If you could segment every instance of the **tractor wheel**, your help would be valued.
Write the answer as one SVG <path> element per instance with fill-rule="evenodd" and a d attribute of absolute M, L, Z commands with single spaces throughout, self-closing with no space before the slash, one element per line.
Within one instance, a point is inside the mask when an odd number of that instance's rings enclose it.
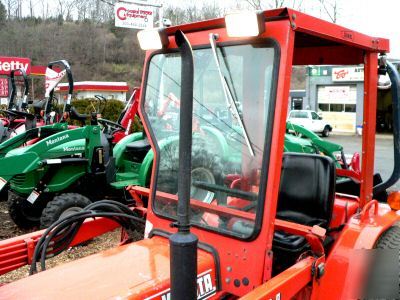
<path fill-rule="evenodd" d="M 9 190 L 8 193 L 8 202 L 7 200 L 9 214 L 11 218 L 18 227 L 22 229 L 30 229 L 34 227 L 39 226 L 40 222 L 40 216 L 43 208 L 37 205 L 33 205 L 24 198 L 13 192 L 14 191 Z"/>
<path fill-rule="evenodd" d="M 399 258 L 400 244 L 400 222 L 397 222 L 383 233 L 378 240 L 375 246 L 375 255 L 371 257 L 371 261 L 368 270 L 368 274 L 364 286 L 364 294 L 360 299 L 398 299 L 399 279 L 398 267 L 400 256 Z"/>
<path fill-rule="evenodd" d="M 400 249 L 400 222 L 395 224 L 382 234 L 377 243 L 376 246 L 377 249 Z"/>
<path fill-rule="evenodd" d="M 323 137 L 329 137 L 330 133 L 330 130 L 328 126 L 325 126 L 323 131 L 322 134 Z"/>
<path fill-rule="evenodd" d="M 89 199 L 84 196 L 80 194 L 74 193 L 65 193 L 54 197 L 52 201 L 48 202 L 44 210 L 40 219 L 40 224 L 41 228 L 46 228 L 58 220 L 74 213 L 81 211 L 83 208 L 92 203 Z"/>
<path fill-rule="evenodd" d="M 202 147 L 195 147 L 192 151 L 192 172 L 191 170 L 192 181 L 200 181 L 213 184 L 222 184 L 223 180 L 223 166 L 220 159 Z M 157 180 L 157 189 L 161 191 L 173 194 L 177 194 L 178 190 L 178 170 L 179 166 L 178 149 L 178 145 L 172 145 L 167 147 L 162 151 L 161 156 L 158 179 Z M 210 203 L 214 197 L 214 193 L 209 191 L 191 186 L 191 198 Z"/>

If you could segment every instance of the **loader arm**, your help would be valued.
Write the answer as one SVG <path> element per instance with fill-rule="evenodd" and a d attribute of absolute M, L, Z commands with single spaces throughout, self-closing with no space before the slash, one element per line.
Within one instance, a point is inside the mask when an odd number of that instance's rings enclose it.
<path fill-rule="evenodd" d="M 24 146 L 28 142 L 32 140 L 37 138 L 42 139 L 50 136 L 58 132 L 66 130 L 68 128 L 68 124 L 64 123 L 55 123 L 53 124 L 31 129 L 12 138 L 0 144 L 0 158 L 6 156 L 8 152 L 19 147 Z"/>

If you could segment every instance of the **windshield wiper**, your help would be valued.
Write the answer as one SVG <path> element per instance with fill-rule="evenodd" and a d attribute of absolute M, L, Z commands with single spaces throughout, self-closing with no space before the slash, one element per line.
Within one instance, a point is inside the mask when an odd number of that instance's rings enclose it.
<path fill-rule="evenodd" d="M 210 33 L 209 35 L 209 39 L 211 47 L 220 78 L 226 102 L 227 102 L 227 107 L 231 113 L 233 117 L 238 123 L 242 131 L 250 154 L 254 158 L 254 152 L 248 135 L 246 130 L 242 119 L 239 113 L 237 105 L 234 99 L 227 83 L 226 79 L 222 73 L 216 49 L 216 41 L 217 35 Z M 228 71 L 229 73 L 229 68 Z"/>

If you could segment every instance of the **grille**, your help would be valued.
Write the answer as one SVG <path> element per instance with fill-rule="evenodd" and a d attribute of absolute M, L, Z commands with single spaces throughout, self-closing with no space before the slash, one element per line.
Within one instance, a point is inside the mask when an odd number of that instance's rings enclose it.
<path fill-rule="evenodd" d="M 24 184 L 26 179 L 26 175 L 24 174 L 19 174 L 15 176 L 14 176 L 10 181 L 12 185 L 22 185 Z"/>

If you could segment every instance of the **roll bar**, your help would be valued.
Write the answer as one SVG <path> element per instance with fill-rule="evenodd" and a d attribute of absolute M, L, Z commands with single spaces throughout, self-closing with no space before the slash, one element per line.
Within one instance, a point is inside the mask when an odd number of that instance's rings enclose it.
<path fill-rule="evenodd" d="M 71 102 L 73 91 L 74 83 L 71 69 L 69 64 L 68 61 L 64 60 L 60 60 L 56 61 L 53 61 L 48 64 L 48 68 L 52 69 L 54 65 L 58 65 L 63 66 L 66 71 L 68 80 L 69 87 L 67 100 L 64 105 L 63 112 L 70 112 L 71 106 Z M 48 104 L 53 100 L 54 91 L 54 87 L 50 92 L 49 97 L 46 103 L 45 110 L 45 120 L 47 124 L 47 117 L 49 113 L 50 115 L 51 109 L 51 105 Z M 60 119 L 63 120 L 63 118 Z"/>

